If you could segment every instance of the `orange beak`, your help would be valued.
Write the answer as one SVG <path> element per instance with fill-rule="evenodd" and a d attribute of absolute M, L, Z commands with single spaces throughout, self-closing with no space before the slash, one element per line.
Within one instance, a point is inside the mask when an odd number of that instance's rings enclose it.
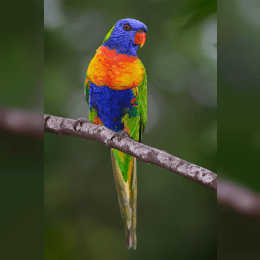
<path fill-rule="evenodd" d="M 144 45 L 146 38 L 146 33 L 144 32 L 138 33 L 138 31 L 135 35 L 135 44 L 139 45 L 140 43 L 141 47 Z"/>

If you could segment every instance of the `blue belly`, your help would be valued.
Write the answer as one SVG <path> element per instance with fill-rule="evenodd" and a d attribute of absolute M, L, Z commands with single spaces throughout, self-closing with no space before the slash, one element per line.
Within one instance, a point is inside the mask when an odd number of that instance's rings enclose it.
<path fill-rule="evenodd" d="M 131 111 L 133 106 L 130 101 L 134 98 L 133 92 L 131 89 L 121 90 L 114 90 L 109 88 L 105 86 L 99 87 L 94 84 L 95 83 L 90 83 L 89 96 L 89 101 L 90 109 L 93 108 L 97 111 L 97 115 L 101 120 L 104 125 L 110 129 L 117 132 L 123 130 L 124 126 L 121 122 L 121 118 L 125 115 L 126 109 Z"/>

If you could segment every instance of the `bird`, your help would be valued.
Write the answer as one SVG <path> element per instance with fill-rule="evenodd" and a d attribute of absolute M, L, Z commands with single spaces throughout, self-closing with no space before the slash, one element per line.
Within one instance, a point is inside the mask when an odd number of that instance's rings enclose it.
<path fill-rule="evenodd" d="M 87 69 L 84 89 L 87 102 L 89 106 L 89 121 L 97 125 L 102 125 L 114 131 L 119 135 L 125 132 L 133 139 L 140 142 L 146 125 L 147 117 L 147 79 L 145 67 L 137 56 L 137 48 L 143 46 L 146 40 L 147 26 L 143 23 L 134 19 L 126 18 L 118 21 L 107 34 L 102 44 L 97 50 Z M 136 158 L 111 147 L 111 156 L 114 179 L 121 211 L 121 215 L 124 221 L 126 239 L 128 248 L 136 249 L 137 245 L 136 229 L 137 215 L 137 171 Z"/>

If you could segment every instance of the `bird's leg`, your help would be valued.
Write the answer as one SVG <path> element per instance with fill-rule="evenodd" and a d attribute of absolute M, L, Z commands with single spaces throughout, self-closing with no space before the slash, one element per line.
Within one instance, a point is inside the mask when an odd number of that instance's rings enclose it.
<path fill-rule="evenodd" d="M 118 139 L 118 141 L 120 141 L 125 138 L 128 137 L 129 137 L 129 135 L 127 131 L 123 130 L 124 131 L 116 132 L 111 138 L 111 142 L 116 136 Z"/>
<path fill-rule="evenodd" d="M 89 123 L 90 121 L 88 119 L 84 118 L 78 118 L 75 122 L 73 126 L 75 128 L 73 129 L 77 131 L 77 127 L 80 126 L 81 128 L 84 123 Z"/>

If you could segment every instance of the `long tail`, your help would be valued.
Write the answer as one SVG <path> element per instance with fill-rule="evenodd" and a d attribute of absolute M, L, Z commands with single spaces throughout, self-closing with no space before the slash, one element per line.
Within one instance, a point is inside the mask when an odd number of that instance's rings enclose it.
<path fill-rule="evenodd" d="M 137 181 L 136 162 L 136 158 L 128 155 L 115 149 L 111 149 L 111 157 L 113 169 L 115 183 L 118 194 L 119 203 L 121 211 L 121 215 L 124 220 L 125 224 L 125 231 L 128 249 L 132 248 L 136 249 L 137 244 L 136 231 L 136 224 L 137 218 L 136 214 L 137 202 Z"/>

